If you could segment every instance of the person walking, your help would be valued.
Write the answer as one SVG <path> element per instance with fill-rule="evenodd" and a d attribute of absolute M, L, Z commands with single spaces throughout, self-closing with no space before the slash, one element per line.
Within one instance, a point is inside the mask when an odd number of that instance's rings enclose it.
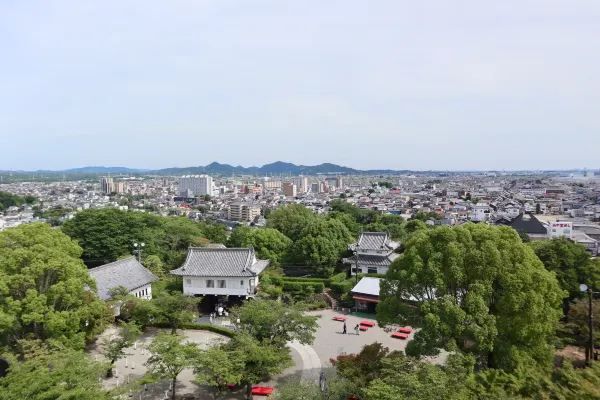
<path fill-rule="evenodd" d="M 345 334 L 347 333 L 347 329 L 346 322 L 344 322 L 343 327 L 343 332 L 341 333 Z"/>
<path fill-rule="evenodd" d="M 356 336 L 357 335 L 359 335 L 360 330 L 360 328 L 358 323 L 354 328 Z"/>

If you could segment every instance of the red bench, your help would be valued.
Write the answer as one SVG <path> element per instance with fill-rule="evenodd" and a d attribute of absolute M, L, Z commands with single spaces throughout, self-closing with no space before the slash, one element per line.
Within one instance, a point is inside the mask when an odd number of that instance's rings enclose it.
<path fill-rule="evenodd" d="M 401 333 L 410 334 L 412 331 L 413 330 L 409 327 L 401 327 L 403 328 L 399 328 L 397 331 Z"/>
<path fill-rule="evenodd" d="M 366 326 L 361 325 L 359 328 L 360 331 L 367 331 L 368 329 L 368 327 Z"/>
<path fill-rule="evenodd" d="M 390 336 L 393 338 L 395 338 L 405 340 L 408 338 L 408 334 L 397 332 L 394 333 Z"/>
<path fill-rule="evenodd" d="M 273 393 L 274 389 L 273 387 L 263 386 L 253 386 L 252 389 L 252 395 L 268 396 Z"/>
<path fill-rule="evenodd" d="M 375 322 L 367 320 L 364 320 L 360 322 L 360 326 L 361 325 L 369 327 L 373 327 L 375 326 Z"/>
<path fill-rule="evenodd" d="M 336 321 L 346 321 L 347 319 L 347 317 L 341 315 L 337 315 L 332 318 L 332 319 Z"/>

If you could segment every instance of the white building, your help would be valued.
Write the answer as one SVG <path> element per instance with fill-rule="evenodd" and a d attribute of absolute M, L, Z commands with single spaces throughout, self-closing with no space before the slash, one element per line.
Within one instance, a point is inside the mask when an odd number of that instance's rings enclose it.
<path fill-rule="evenodd" d="M 99 297 L 103 300 L 111 300 L 111 290 L 120 287 L 124 287 L 130 295 L 140 298 L 148 300 L 152 299 L 152 292 L 151 283 L 159 279 L 147 269 L 140 264 L 134 256 L 131 256 L 126 258 L 88 270 L 89 274 L 96 281 L 96 291 Z M 120 304 L 114 304 L 113 311 L 115 316 L 120 315 Z"/>
<path fill-rule="evenodd" d="M 257 260 L 254 249 L 250 248 L 190 248 L 185 263 L 179 268 L 171 271 L 172 275 L 181 276 L 183 280 L 183 293 L 187 295 L 203 295 L 254 297 L 259 283 L 259 276 L 269 264 L 268 260 Z"/>
<path fill-rule="evenodd" d="M 299 177 L 292 178 L 291 182 L 296 186 L 297 192 L 303 194 L 308 192 L 309 191 L 309 187 L 308 178 L 303 176 L 299 176 Z"/>
<path fill-rule="evenodd" d="M 214 185 L 212 177 L 207 175 L 190 175 L 186 176 L 182 176 L 179 180 L 179 195 L 185 197 L 191 197 L 209 195 L 213 195 L 214 191 Z"/>
<path fill-rule="evenodd" d="M 350 264 L 352 274 L 360 273 L 379 274 L 385 274 L 388 270 L 391 263 L 400 255 L 393 252 L 399 247 L 399 243 L 392 241 L 387 232 L 362 232 L 359 238 L 358 242 L 349 246 L 349 250 L 353 251 L 354 255 L 351 257 L 343 259 L 344 264 Z"/>
<path fill-rule="evenodd" d="M 565 237 L 571 239 L 573 234 L 573 223 L 570 221 L 556 221 L 550 222 L 547 229 L 548 237 L 552 238 Z"/>
<path fill-rule="evenodd" d="M 229 220 L 236 221 L 241 221 L 250 222 L 254 221 L 257 217 L 261 215 L 261 210 L 260 206 L 251 203 L 243 202 L 234 202 L 229 205 L 228 210 L 227 216 Z"/>
<path fill-rule="evenodd" d="M 134 256 L 131 256 L 120 260 L 94 268 L 89 269 L 88 271 L 92 278 L 96 281 L 97 293 L 100 298 L 104 300 L 110 299 L 110 290 L 121 286 L 128 290 L 128 293 L 137 297 L 145 299 L 152 299 L 152 294 L 151 283 L 159 279 L 147 269 L 140 264 Z"/>
<path fill-rule="evenodd" d="M 482 203 L 480 203 L 473 206 L 469 214 L 469 217 L 471 221 L 475 221 L 479 222 L 488 220 L 490 215 L 491 209 L 488 204 Z"/>

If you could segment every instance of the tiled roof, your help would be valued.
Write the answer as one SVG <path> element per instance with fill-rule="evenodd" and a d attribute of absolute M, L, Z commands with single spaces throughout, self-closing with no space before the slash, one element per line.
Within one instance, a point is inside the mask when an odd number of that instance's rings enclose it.
<path fill-rule="evenodd" d="M 98 295 L 101 299 L 105 300 L 110 299 L 109 290 L 121 286 L 125 287 L 130 291 L 148 284 L 159 279 L 138 262 L 134 256 L 133 256 L 94 268 L 89 269 L 89 273 L 96 282 Z"/>
<path fill-rule="evenodd" d="M 374 266 L 388 266 L 400 255 L 395 253 L 392 253 L 384 255 L 372 255 L 358 254 L 358 262 L 359 266 L 373 265 Z M 355 264 L 355 256 L 352 256 L 343 260 L 347 264 Z"/>
<path fill-rule="evenodd" d="M 358 246 L 360 249 L 371 250 L 380 250 L 385 248 L 388 237 L 387 233 L 383 232 L 363 232 L 360 236 L 358 242 Z"/>
<path fill-rule="evenodd" d="M 243 277 L 250 277 L 255 276 L 262 272 L 269 264 L 268 260 L 257 260 L 253 248 L 190 248 L 185 262 L 180 268 L 170 271 L 174 275 L 186 276 Z"/>
<path fill-rule="evenodd" d="M 501 219 L 496 222 L 497 224 L 501 224 L 510 226 L 519 232 L 530 234 L 546 234 L 547 230 L 545 226 L 533 215 L 529 214 L 520 214 L 520 215 L 511 220 Z"/>

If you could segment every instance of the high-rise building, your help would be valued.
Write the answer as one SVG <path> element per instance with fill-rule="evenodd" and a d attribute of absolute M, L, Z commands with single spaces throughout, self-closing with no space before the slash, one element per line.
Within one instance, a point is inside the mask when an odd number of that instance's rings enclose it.
<path fill-rule="evenodd" d="M 290 182 L 286 182 L 282 184 L 282 188 L 283 192 L 286 197 L 296 197 L 297 193 L 297 188 L 295 184 Z"/>
<path fill-rule="evenodd" d="M 264 180 L 263 182 L 263 186 L 264 190 L 277 190 L 281 189 L 282 185 L 282 182 L 279 180 Z"/>
<path fill-rule="evenodd" d="M 301 194 L 308 192 L 309 188 L 308 183 L 308 178 L 303 176 L 299 176 L 299 177 L 292 178 L 291 182 L 295 184 L 297 189 L 298 193 L 303 193 Z"/>
<path fill-rule="evenodd" d="M 110 194 L 114 192 L 115 192 L 114 182 L 112 177 L 103 177 L 100 179 L 101 191 L 104 194 Z"/>
<path fill-rule="evenodd" d="M 118 181 L 114 183 L 114 192 L 119 193 L 117 194 L 125 193 L 127 189 L 127 186 L 125 182 L 121 181 Z"/>
<path fill-rule="evenodd" d="M 209 195 L 213 195 L 213 181 L 211 176 L 205 175 L 189 175 L 187 176 L 182 176 L 179 180 L 179 195 L 183 197 L 191 197 Z"/>

